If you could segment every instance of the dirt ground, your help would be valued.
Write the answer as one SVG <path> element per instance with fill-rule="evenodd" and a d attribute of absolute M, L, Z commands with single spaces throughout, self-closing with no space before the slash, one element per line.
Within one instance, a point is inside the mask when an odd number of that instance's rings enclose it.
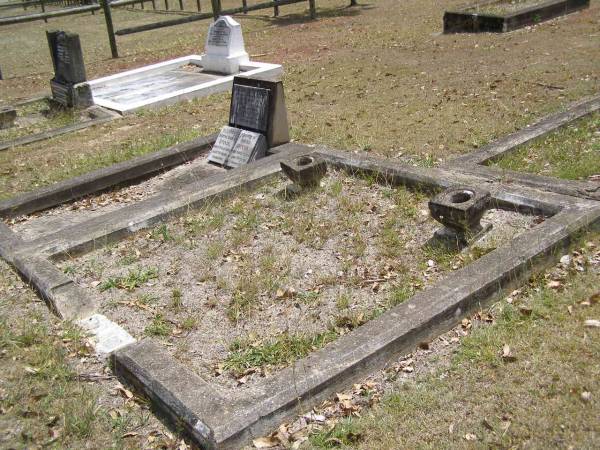
<path fill-rule="evenodd" d="M 282 197 L 287 181 L 280 177 L 255 191 L 245 192 L 226 202 L 215 204 L 150 231 L 145 231 L 119 243 L 61 263 L 62 270 L 91 292 L 101 305 L 101 311 L 138 338 L 146 336 L 157 338 L 177 357 L 206 379 L 233 388 L 241 386 L 237 381 L 246 371 L 237 369 L 218 377 L 232 356 L 232 347 L 241 342 L 250 347 L 265 345 L 284 334 L 307 337 L 324 336 L 329 331 L 342 334 L 367 321 L 442 278 L 445 271 L 458 269 L 543 220 L 536 216 L 524 216 L 515 212 L 489 210 L 481 223 L 494 226 L 482 239 L 460 254 L 427 247 L 427 243 L 439 226 L 429 215 L 426 196 L 403 189 L 381 186 L 368 179 L 353 178 L 334 171 L 326 177 L 318 191 L 290 199 Z M 257 377 L 279 367 L 254 367 L 248 364 Z"/>
<path fill-rule="evenodd" d="M 242 24 L 247 49 L 257 60 L 284 64 L 284 81 L 293 139 L 307 143 L 321 143 L 348 150 L 359 149 L 429 165 L 467 151 L 517 129 L 547 113 L 561 109 L 574 100 L 598 92 L 600 65 L 596 41 L 600 14 L 600 1 L 592 0 L 590 9 L 532 27 L 502 35 L 441 35 L 443 10 L 460 5 L 460 1 L 409 0 L 401 2 L 384 0 L 349 9 L 343 0 L 318 1 L 320 20 L 307 20 L 304 4 L 282 7 L 280 19 L 257 14 L 235 16 Z M 7 197 L 191 137 L 216 131 L 226 122 L 228 107 L 227 93 L 149 113 L 140 113 L 120 120 L 33 145 L 0 153 L 0 195 Z M 48 91 L 51 66 L 43 29 L 64 28 L 81 34 L 89 78 L 93 78 L 186 54 L 201 53 L 208 22 L 200 22 L 118 38 L 122 58 L 110 60 L 101 14 L 0 28 L 0 43 L 6 80 L 0 83 L 0 97 L 6 102 Z M 114 22 L 123 26 L 141 22 L 146 13 L 118 11 Z"/>

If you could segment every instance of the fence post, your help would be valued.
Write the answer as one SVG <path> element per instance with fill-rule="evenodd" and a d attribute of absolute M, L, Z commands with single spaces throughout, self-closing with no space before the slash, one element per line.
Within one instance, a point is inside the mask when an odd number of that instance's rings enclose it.
<path fill-rule="evenodd" d="M 179 0 L 180 11 L 181 10 L 185 9 L 184 8 L 183 4 L 183 0 Z"/>
<path fill-rule="evenodd" d="M 316 9 L 315 0 L 309 0 L 310 17 L 311 19 L 315 19 L 316 17 Z"/>
<path fill-rule="evenodd" d="M 212 7 L 213 11 L 213 16 L 215 21 L 217 20 L 220 15 L 221 11 L 221 4 L 220 0 L 211 0 Z"/>
<path fill-rule="evenodd" d="M 113 58 L 118 58 L 118 53 L 116 41 L 114 31 L 113 25 L 110 5 L 109 0 L 100 0 L 101 2 L 104 13 L 111 52 Z"/>
<path fill-rule="evenodd" d="M 242 0 L 243 13 L 246 14 L 248 14 L 247 7 L 247 0 Z"/>
<path fill-rule="evenodd" d="M 357 0 L 350 0 L 350 6 L 357 6 Z"/>
<path fill-rule="evenodd" d="M 156 0 L 151 0 L 152 4 L 153 10 L 156 10 Z"/>
<path fill-rule="evenodd" d="M 197 6 L 197 11 L 200 12 L 201 12 L 201 4 L 200 0 L 196 0 Z"/>
<path fill-rule="evenodd" d="M 279 15 L 279 6 L 277 4 L 277 0 L 274 0 L 275 3 L 274 8 L 274 17 L 278 17 Z"/>
<path fill-rule="evenodd" d="M 45 7 L 45 0 L 41 0 L 41 3 L 40 1 L 42 12 L 44 13 L 46 12 Z M 44 18 L 44 22 L 47 23 L 48 23 L 48 19 L 46 18 Z"/>
<path fill-rule="evenodd" d="M 164 0 L 165 6 L 165 10 L 169 10 L 169 5 L 168 0 Z"/>

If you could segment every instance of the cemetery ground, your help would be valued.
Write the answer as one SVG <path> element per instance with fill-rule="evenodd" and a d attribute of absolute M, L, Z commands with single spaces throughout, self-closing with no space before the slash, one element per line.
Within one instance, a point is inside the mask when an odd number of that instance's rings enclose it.
<path fill-rule="evenodd" d="M 127 315 L 134 335 L 157 340 L 202 376 L 240 390 L 252 389 L 254 378 L 265 377 L 338 337 L 451 272 L 467 264 L 544 218 L 491 210 L 494 234 L 508 224 L 508 235 L 463 255 L 426 252 L 421 245 L 437 226 L 426 214 L 426 195 L 352 178 L 331 170 L 315 197 L 282 198 L 283 179 L 270 181 L 250 192 L 134 235 L 124 241 L 59 263 L 61 268 L 102 302 L 103 312 L 117 322 Z M 434 166 L 517 129 L 550 112 L 560 111 L 573 101 L 598 92 L 597 34 L 600 2 L 581 13 L 502 36 L 440 36 L 442 10 L 459 2 L 385 1 L 354 9 L 342 8 L 347 2 L 324 1 L 316 23 L 299 16 L 270 19 L 258 15 L 240 16 L 248 50 L 266 61 L 284 64 L 286 96 L 294 140 L 305 143 L 322 143 L 346 150 L 361 150 L 417 165 Z M 417 444 L 434 447 L 508 446 L 525 443 L 596 447 L 600 430 L 592 418 L 598 416 L 598 332 L 589 320 L 598 319 L 599 235 L 590 232 L 575 242 L 569 257 L 491 307 L 465 319 L 460 326 L 321 405 L 261 442 L 280 443 L 296 430 L 307 448 L 359 447 L 388 448 Z M 81 332 L 67 322 L 59 322 L 4 262 L 0 272 L 0 380 L 0 425 L 6 445 L 65 447 L 183 447 L 176 431 L 168 431 L 148 410 L 148 403 L 120 385 L 94 357 Z M 0 152 L 0 196 L 6 197 L 218 130 L 226 121 L 229 99 L 223 94 L 154 111 L 143 111 L 120 120 L 36 144 Z M 81 31 L 89 76 L 94 77 L 183 54 L 200 53 L 206 26 L 196 24 L 122 38 L 123 59 L 108 61 L 104 30 L 96 15 L 52 21 L 50 27 Z M 591 179 L 593 165 L 570 164 L 576 157 L 597 152 L 597 113 L 498 162 L 501 167 L 557 175 L 571 179 Z M 2 99 L 24 98 L 47 89 L 50 70 L 44 38 L 25 48 L 31 65 L 18 64 L 15 52 L 7 64 L 21 74 L 0 84 Z M 88 198 L 29 219 L 29 225 L 76 211 L 98 211 L 151 195 L 152 182 Z M 194 356 L 198 343 L 212 341 L 202 326 L 217 328 L 218 345 L 206 345 L 210 363 L 202 364 Z M 247 291 L 227 278 L 237 270 L 246 278 Z M 337 230 L 353 245 L 342 250 Z M 287 333 L 271 334 L 270 326 L 289 329 Z M 192 303 L 200 318 L 181 307 Z M 551 157 L 562 152 L 569 154 L 558 162 Z M 8 223 L 15 231 L 28 222 Z M 216 301 L 221 290 L 231 301 Z M 365 265 L 354 267 L 358 257 Z"/>
<path fill-rule="evenodd" d="M 302 433 L 311 437 L 304 448 L 394 448 L 417 445 L 434 448 L 470 448 L 493 445 L 505 447 L 526 443 L 536 446 L 542 442 L 577 448 L 593 448 L 598 439 L 599 381 L 598 364 L 591 363 L 598 353 L 597 329 L 586 326 L 584 321 L 599 317 L 600 307 L 597 290 L 600 280 L 600 238 L 597 233 L 587 235 L 575 243 L 568 258 L 489 308 L 467 319 L 458 327 L 358 385 L 315 410 L 317 419 L 327 412 L 334 418 L 296 425 Z M 59 321 L 3 261 L 0 267 L 0 283 L 2 318 L 0 322 L 0 378 L 2 445 L 83 448 L 181 448 L 181 442 L 149 413 L 145 402 L 121 386 L 102 365 L 95 362 L 80 332 L 68 323 Z"/>
<path fill-rule="evenodd" d="M 293 138 L 300 142 L 317 142 L 348 150 L 362 150 L 425 165 L 436 164 L 520 128 L 545 114 L 559 110 L 572 101 L 597 92 L 599 67 L 595 43 L 600 2 L 592 1 L 590 8 L 567 17 L 505 35 L 440 35 L 443 10 L 459 5 L 459 1 L 406 1 L 399 7 L 396 1 L 384 1 L 356 8 L 346 8 L 346 1 L 318 1 L 321 20 L 307 21 L 303 5 L 282 7 L 282 16 L 275 20 L 256 14 L 240 17 L 247 48 L 262 61 L 284 64 L 284 82 Z M 218 130 L 227 119 L 228 95 L 223 94 L 151 112 L 140 112 L 123 119 L 43 142 L 43 152 L 37 144 L 0 152 L 0 196 L 4 198 L 181 141 Z M 208 23 L 201 22 L 118 38 L 123 57 L 111 61 L 103 21 L 99 14 L 51 20 L 46 28 L 61 28 L 80 33 L 89 79 L 178 56 L 201 53 Z M 0 28 L 5 79 L 0 86 L 0 97 L 6 101 L 47 92 L 52 70 L 42 22 Z M 125 26 L 147 13 L 117 10 L 114 21 Z"/>

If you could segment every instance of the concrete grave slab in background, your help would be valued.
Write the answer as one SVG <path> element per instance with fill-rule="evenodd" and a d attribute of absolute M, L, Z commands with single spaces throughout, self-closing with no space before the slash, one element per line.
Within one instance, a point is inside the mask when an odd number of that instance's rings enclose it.
<path fill-rule="evenodd" d="M 281 65 L 249 61 L 241 66 L 239 72 L 229 75 L 224 75 L 204 71 L 202 61 L 204 56 L 196 55 L 189 55 L 160 63 L 89 81 L 95 104 L 115 110 L 121 113 L 128 113 L 142 108 L 163 106 L 228 90 L 231 86 L 235 75 L 240 75 L 250 77 L 257 75 L 276 77 L 284 72 Z"/>

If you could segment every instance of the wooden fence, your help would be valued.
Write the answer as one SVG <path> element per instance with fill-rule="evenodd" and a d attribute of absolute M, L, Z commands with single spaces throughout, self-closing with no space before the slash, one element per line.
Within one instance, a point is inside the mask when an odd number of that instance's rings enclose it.
<path fill-rule="evenodd" d="M 198 13 L 179 18 L 162 21 L 148 24 L 115 30 L 112 15 L 113 8 L 140 4 L 143 9 L 145 3 L 150 2 L 155 10 L 158 0 L 97 0 L 100 4 L 95 3 L 96 0 L 29 0 L 19 3 L 31 5 L 38 4 L 42 6 L 42 13 L 38 13 L 0 18 L 0 26 L 43 20 L 46 22 L 50 18 L 60 17 L 91 12 L 92 14 L 96 11 L 102 9 L 104 14 L 112 58 L 118 58 L 118 50 L 116 40 L 116 36 L 126 35 L 208 19 L 216 19 L 222 15 L 231 15 L 253 11 L 273 8 L 275 16 L 279 16 L 279 7 L 292 4 L 307 2 L 311 19 L 316 19 L 316 0 L 271 0 L 253 5 L 248 5 L 246 0 L 241 0 L 242 4 L 239 8 L 222 9 L 221 0 L 211 0 L 211 11 L 202 13 L 201 9 L 200 0 L 196 0 Z M 93 3 L 79 6 L 61 9 L 54 11 L 44 12 L 44 6 L 51 3 L 70 4 Z M 164 0 L 165 10 L 169 10 L 169 0 Z M 356 0 L 350 0 L 350 6 L 358 5 Z M 183 0 L 178 0 L 181 11 L 183 9 Z"/>

